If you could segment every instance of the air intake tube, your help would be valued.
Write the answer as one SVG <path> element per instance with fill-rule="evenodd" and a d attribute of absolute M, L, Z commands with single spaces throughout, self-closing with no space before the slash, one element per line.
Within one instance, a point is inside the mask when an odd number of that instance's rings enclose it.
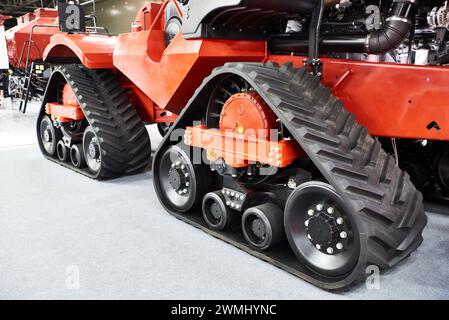
<path fill-rule="evenodd" d="M 381 29 L 373 31 L 367 34 L 324 34 L 320 36 L 320 52 L 337 52 L 358 53 L 381 54 L 386 53 L 398 47 L 406 38 L 411 29 L 415 5 L 415 0 L 394 0 L 392 6 L 390 15 Z M 274 50 L 307 53 L 308 39 L 278 38 L 272 40 L 271 45 Z"/>
<path fill-rule="evenodd" d="M 371 32 L 366 37 L 365 48 L 366 53 L 375 54 L 379 54 L 388 52 L 398 47 L 406 38 L 412 26 L 412 21 L 411 17 L 414 12 L 414 1 L 408 0 L 395 0 L 392 7 L 392 14 L 386 21 L 385 25 L 382 29 Z"/>

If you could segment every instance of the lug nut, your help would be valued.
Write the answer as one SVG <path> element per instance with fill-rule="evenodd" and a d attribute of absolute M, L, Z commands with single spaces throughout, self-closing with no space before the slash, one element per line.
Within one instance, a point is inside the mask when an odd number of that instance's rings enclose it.
<path fill-rule="evenodd" d="M 185 169 L 185 165 L 182 165 L 181 168 L 183 171 Z"/>
<path fill-rule="evenodd" d="M 344 221 L 341 217 L 339 218 L 338 218 L 336 222 L 337 222 L 338 225 L 342 225 L 344 222 Z"/>
<path fill-rule="evenodd" d="M 306 220 L 305 222 L 305 226 L 308 227 L 309 225 L 309 220 Z"/>
<path fill-rule="evenodd" d="M 187 182 L 185 183 L 186 187 L 189 187 L 191 185 L 189 184 L 191 183 Z"/>
<path fill-rule="evenodd" d="M 321 245 L 317 244 L 316 247 L 318 250 L 321 250 Z"/>
<path fill-rule="evenodd" d="M 243 200 L 246 198 L 244 197 L 246 196 L 242 195 L 240 196 L 240 200 L 244 201 Z"/>
<path fill-rule="evenodd" d="M 344 248 L 342 243 L 337 243 L 336 247 L 337 247 L 338 250 L 342 250 Z"/>
<path fill-rule="evenodd" d="M 222 190 L 222 194 L 225 194 L 225 190 Z"/>
<path fill-rule="evenodd" d="M 185 173 L 185 177 L 189 177 L 189 173 Z"/>
<path fill-rule="evenodd" d="M 231 194 L 231 197 L 234 197 L 235 195 L 235 193 L 233 191 Z"/>
<path fill-rule="evenodd" d="M 181 164 L 180 160 L 179 162 L 178 160 L 176 163 L 176 166 L 180 166 Z"/>
<path fill-rule="evenodd" d="M 332 215 L 332 213 L 333 215 L 335 211 L 333 207 L 329 207 L 327 210 L 328 214 Z"/>
<path fill-rule="evenodd" d="M 231 204 L 230 200 L 229 202 L 228 200 L 226 203 L 227 206 L 230 206 Z"/>
<path fill-rule="evenodd" d="M 312 240 L 312 238 L 310 234 L 307 235 L 307 236 L 309 240 Z"/>
<path fill-rule="evenodd" d="M 340 237 L 343 239 L 346 239 L 347 237 L 347 233 L 344 231 L 340 233 Z"/>
<path fill-rule="evenodd" d="M 241 206 L 238 204 L 234 207 L 237 209 L 240 209 Z"/>
<path fill-rule="evenodd" d="M 323 205 L 322 204 L 318 204 L 316 207 L 317 212 L 318 211 L 322 211 L 323 209 Z"/>
<path fill-rule="evenodd" d="M 330 247 L 328 248 L 327 249 L 327 253 L 329 254 L 333 254 L 334 250 L 334 249 Z"/>
<path fill-rule="evenodd" d="M 314 210 L 310 209 L 309 211 L 308 209 L 308 214 L 309 216 L 313 216 L 314 214 Z"/>
<path fill-rule="evenodd" d="M 231 203 L 230 207 L 233 208 L 235 207 L 235 204 L 233 203 Z"/>

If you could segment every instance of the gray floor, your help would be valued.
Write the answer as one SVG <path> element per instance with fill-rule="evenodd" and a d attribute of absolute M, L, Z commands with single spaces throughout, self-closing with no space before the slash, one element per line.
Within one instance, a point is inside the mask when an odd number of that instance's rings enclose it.
<path fill-rule="evenodd" d="M 288 274 L 203 233 L 173 218 L 164 212 L 155 196 L 151 173 L 100 183 L 76 174 L 43 159 L 37 147 L 34 133 L 37 104 L 33 104 L 28 115 L 22 115 L 12 107 L 8 100 L 0 105 L 0 299 L 195 299 L 449 299 L 449 215 L 429 213 L 430 222 L 425 232 L 425 242 L 411 258 L 380 278 L 380 290 L 367 290 L 363 284 L 342 293 L 330 293 L 316 288 Z M 159 137 L 154 128 L 150 128 L 153 137 Z M 75 280 L 79 274 L 79 287 Z"/>

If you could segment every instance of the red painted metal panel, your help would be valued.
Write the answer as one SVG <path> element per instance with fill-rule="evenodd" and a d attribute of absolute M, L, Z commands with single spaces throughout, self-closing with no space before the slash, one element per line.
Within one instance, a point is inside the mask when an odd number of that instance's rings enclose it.
<path fill-rule="evenodd" d="M 112 69 L 114 68 L 112 56 L 117 42 L 117 37 L 115 36 L 79 34 L 57 34 L 52 37 L 50 43 L 45 50 L 44 57 L 47 60 L 52 57 L 68 56 L 75 55 L 81 62 L 85 66 L 90 69 L 98 69 L 105 68 Z"/>
<path fill-rule="evenodd" d="M 420 66 L 386 63 L 372 63 L 360 61 L 340 60 L 323 58 L 323 84 L 331 88 L 334 94 L 344 102 L 346 108 L 355 114 L 359 122 L 366 126 L 371 134 L 375 136 L 437 140 L 449 140 L 449 67 Z M 303 57 L 271 56 L 268 60 L 280 63 L 292 62 L 296 65 L 302 65 Z M 441 129 L 427 128 L 432 122 L 436 122 Z"/>

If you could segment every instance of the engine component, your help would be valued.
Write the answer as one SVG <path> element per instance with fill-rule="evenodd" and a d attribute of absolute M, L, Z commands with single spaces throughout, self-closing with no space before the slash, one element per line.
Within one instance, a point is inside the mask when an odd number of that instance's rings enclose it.
<path fill-rule="evenodd" d="M 446 1 L 443 6 L 439 7 L 435 7 L 428 13 L 427 17 L 427 21 L 429 25 L 432 29 L 441 28 L 445 28 L 449 30 L 449 11 L 448 2 Z"/>

